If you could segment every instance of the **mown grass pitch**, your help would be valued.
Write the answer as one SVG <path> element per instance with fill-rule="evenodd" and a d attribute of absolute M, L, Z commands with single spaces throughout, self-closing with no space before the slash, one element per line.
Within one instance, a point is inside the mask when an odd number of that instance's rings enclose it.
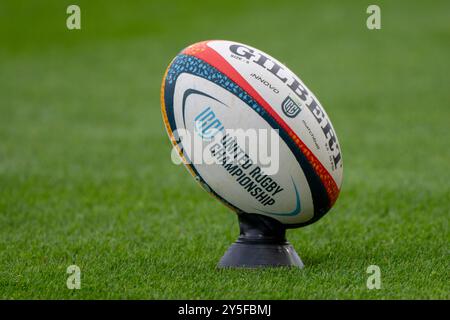
<path fill-rule="evenodd" d="M 176 298 L 303 299 L 326 298 L 449 298 L 449 221 L 450 197 L 449 104 L 450 2 L 380 2 L 383 29 L 374 32 L 366 29 L 366 2 L 285 2 L 237 1 L 196 3 L 163 1 L 77 1 L 82 10 L 82 30 L 69 32 L 65 26 L 67 1 L 20 2 L 7 0 L 0 3 L 0 298 Z M 316 224 L 287 233 L 307 267 L 303 270 L 216 270 L 216 263 L 239 233 L 235 215 L 199 188 L 185 169 L 170 163 L 170 145 L 160 116 L 159 91 L 162 74 L 173 56 L 187 45 L 205 39 L 228 39 L 248 43 L 269 53 L 292 68 L 316 94 L 331 117 L 342 146 L 344 161 L 344 184 L 340 198 L 330 213 Z M 374 264 L 381 268 L 382 289 L 366 289 L 367 267 Z M 68 290 L 66 268 L 73 263 L 81 268 L 81 290 Z"/>

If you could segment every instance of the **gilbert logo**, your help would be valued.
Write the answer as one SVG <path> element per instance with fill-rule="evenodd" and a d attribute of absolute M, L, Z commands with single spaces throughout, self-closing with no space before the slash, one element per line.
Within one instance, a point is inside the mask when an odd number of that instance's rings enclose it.
<path fill-rule="evenodd" d="M 195 130 L 199 136 L 206 140 L 210 140 L 219 132 L 225 130 L 222 124 L 210 107 L 206 107 L 201 113 L 196 116 L 195 121 Z"/>
<path fill-rule="evenodd" d="M 295 117 L 300 113 L 301 109 L 300 107 L 293 99 L 288 96 L 282 103 L 282 110 L 285 115 L 291 118 L 293 118 Z"/>

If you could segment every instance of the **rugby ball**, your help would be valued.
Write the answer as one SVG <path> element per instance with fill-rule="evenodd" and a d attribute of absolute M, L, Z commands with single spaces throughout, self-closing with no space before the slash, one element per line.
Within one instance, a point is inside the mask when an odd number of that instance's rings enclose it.
<path fill-rule="evenodd" d="M 333 206 L 339 195 L 343 174 L 343 163 L 340 145 L 335 131 L 328 116 L 316 97 L 296 75 L 279 61 L 267 54 L 248 45 L 230 41 L 213 40 L 195 43 L 181 51 L 168 66 L 162 82 L 161 95 L 162 115 L 168 135 L 188 170 L 201 185 L 205 189 L 228 206 L 239 213 L 261 214 L 277 220 L 288 227 L 301 227 L 317 221 Z M 238 135 L 248 134 L 256 139 L 248 143 Z M 266 158 L 257 152 L 265 149 Z M 252 148 L 259 150 L 252 153 L 248 150 Z M 260 133 L 267 133 L 267 138 L 263 137 Z M 195 158 L 199 153 L 202 161 Z"/>

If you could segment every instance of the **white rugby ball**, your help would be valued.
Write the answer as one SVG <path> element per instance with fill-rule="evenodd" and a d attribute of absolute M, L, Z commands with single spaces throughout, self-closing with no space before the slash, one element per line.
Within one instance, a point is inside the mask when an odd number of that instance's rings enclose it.
<path fill-rule="evenodd" d="M 165 125 L 170 138 L 190 172 L 205 189 L 227 205 L 240 213 L 255 213 L 271 217 L 290 227 L 301 227 L 318 220 L 333 206 L 340 192 L 343 172 L 343 163 L 340 145 L 330 120 L 317 98 L 293 72 L 273 57 L 253 47 L 232 41 L 213 40 L 196 43 L 181 51 L 169 65 L 163 79 L 161 91 L 162 112 Z M 271 132 L 267 140 L 258 140 L 250 146 L 237 136 L 240 131 L 249 132 Z M 253 146 L 265 150 L 269 147 L 269 140 L 276 143 L 276 152 L 265 152 L 269 157 L 259 157 L 248 150 Z M 204 157 L 214 161 L 196 161 L 194 138 L 200 141 Z"/>

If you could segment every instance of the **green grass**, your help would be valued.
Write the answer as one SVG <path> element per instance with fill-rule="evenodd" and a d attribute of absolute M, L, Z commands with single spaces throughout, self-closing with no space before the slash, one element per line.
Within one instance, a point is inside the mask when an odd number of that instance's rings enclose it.
<path fill-rule="evenodd" d="M 180 298 L 275 299 L 356 298 L 450 298 L 449 254 L 450 170 L 449 128 L 450 6 L 449 1 L 377 2 L 382 8 L 382 30 L 370 32 L 365 26 L 367 2 L 287 2 L 235 1 L 198 3 L 131 1 L 77 1 L 82 11 L 82 31 L 68 31 L 65 27 L 66 7 L 74 1 L 6 1 L 0 1 L 0 298 L 12 299 L 33 298 L 139 298 L 151 299 Z M 344 152 L 344 184 L 340 198 L 330 213 L 316 224 L 289 232 L 288 236 L 307 266 L 302 270 L 273 269 L 261 270 L 218 270 L 215 265 L 239 232 L 235 215 L 199 188 L 184 168 L 173 165 L 170 160 L 170 144 L 163 127 L 159 103 L 159 85 L 166 66 L 177 52 L 191 43 L 210 38 L 237 40 L 267 51 L 293 69 L 318 96 L 333 121 Z M 379 291 L 366 289 L 366 268 L 373 263 L 381 267 L 382 287 Z M 66 268 L 73 263 L 81 267 L 82 290 L 68 290 Z"/>

